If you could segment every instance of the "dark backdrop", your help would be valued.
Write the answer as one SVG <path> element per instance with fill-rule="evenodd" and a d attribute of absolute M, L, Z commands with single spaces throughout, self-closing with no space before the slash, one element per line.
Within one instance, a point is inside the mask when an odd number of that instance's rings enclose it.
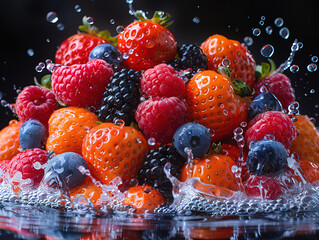
<path fill-rule="evenodd" d="M 184 43 L 194 43 L 199 44 L 212 34 L 218 33 L 242 42 L 245 36 L 251 36 L 255 42 L 250 48 L 258 64 L 266 59 L 260 55 L 260 48 L 268 43 L 275 47 L 275 52 L 272 58 L 278 65 L 288 57 L 292 41 L 296 38 L 305 45 L 296 55 L 294 63 L 298 65 L 300 69 L 298 73 L 291 73 L 288 69 L 286 73 L 291 79 L 296 92 L 297 98 L 301 105 L 301 113 L 314 117 L 319 121 L 318 71 L 310 73 L 305 68 L 311 61 L 311 56 L 319 56 L 318 37 L 319 24 L 316 0 L 309 1 L 289 0 L 272 2 L 268 1 L 215 1 L 194 0 L 190 1 L 154 0 L 135 0 L 132 6 L 136 9 L 142 9 L 149 12 L 149 17 L 156 10 L 162 10 L 168 12 L 173 16 L 174 24 L 169 28 L 175 36 L 179 44 Z M 8 102 L 13 103 L 17 95 L 16 90 L 33 83 L 34 77 L 41 78 L 47 71 L 40 73 L 36 72 L 35 68 L 39 62 L 43 62 L 47 59 L 54 60 L 54 54 L 59 44 L 65 39 L 76 32 L 83 16 L 91 16 L 94 20 L 94 24 L 101 29 L 109 29 L 113 35 L 117 34 L 115 28 L 120 25 L 127 26 L 134 19 L 128 12 L 129 8 L 125 0 L 10 0 L 0 2 L 1 43 L 0 48 L 0 96 Z M 281 38 L 278 34 L 279 28 L 274 25 L 274 20 L 278 17 L 284 18 L 284 26 L 290 30 L 290 35 L 288 39 Z M 5 126 L 13 116 L 9 110 L 0 106 L 1 128 Z M 51 11 L 56 12 L 59 19 L 55 24 L 46 21 L 46 14 Z M 262 31 L 260 36 L 254 37 L 251 30 L 258 26 Z M 265 31 L 265 27 L 269 25 L 273 28 L 273 33 L 269 36 Z M 265 19 L 263 26 L 258 23 L 263 15 Z M 34 53 L 33 57 L 27 54 L 28 49 L 32 49 Z M 58 24 L 63 24 L 64 30 L 58 30 Z M 80 5 L 81 13 L 75 10 L 76 5 Z M 194 23 L 193 17 L 200 19 L 199 23 Z M 113 26 L 110 22 L 112 18 L 115 22 Z M 315 92 L 311 93 L 312 88 Z"/>

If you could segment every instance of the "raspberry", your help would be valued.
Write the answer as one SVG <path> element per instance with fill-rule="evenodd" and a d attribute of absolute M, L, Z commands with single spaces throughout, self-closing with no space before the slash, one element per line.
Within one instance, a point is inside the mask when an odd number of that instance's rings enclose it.
<path fill-rule="evenodd" d="M 22 175 L 22 179 L 30 179 L 32 180 L 34 185 L 38 185 L 42 179 L 44 175 L 44 169 L 40 168 L 41 169 L 37 169 L 33 166 L 35 162 L 39 162 L 42 165 L 46 163 L 47 161 L 47 152 L 43 150 L 36 148 L 32 148 L 34 149 L 29 149 L 22 153 L 17 154 L 10 162 L 8 166 L 8 172 L 10 176 L 11 177 L 12 177 L 19 171 Z"/>
<path fill-rule="evenodd" d="M 69 67 L 60 67 L 55 70 L 52 75 L 52 90 L 56 95 L 59 100 L 66 104 L 70 106 L 76 106 L 84 108 L 88 106 L 92 106 L 98 108 L 102 103 L 103 98 L 103 94 L 110 79 L 114 72 L 113 71 L 112 66 L 103 60 L 99 59 L 95 59 L 85 64 L 76 64 Z"/>
<path fill-rule="evenodd" d="M 173 96 L 182 98 L 185 94 L 185 84 L 183 80 L 177 76 L 177 74 L 172 67 L 165 64 L 159 64 L 153 68 L 146 70 L 142 77 L 141 84 L 142 91 L 146 93 L 148 96 L 155 97 L 155 96 L 162 97 L 173 97 Z"/>
<path fill-rule="evenodd" d="M 162 99 L 158 98 L 152 98 L 140 103 L 135 114 L 135 117 L 138 123 L 138 125 L 143 132 L 146 138 L 154 138 L 158 144 L 163 144 L 172 143 L 172 138 L 177 128 L 186 122 L 187 118 L 187 106 L 183 101 L 176 97 L 171 97 Z"/>
<path fill-rule="evenodd" d="M 277 99 L 281 102 L 283 109 L 287 110 L 289 105 L 293 102 L 295 101 L 295 97 L 294 90 L 291 85 L 290 79 L 285 75 L 280 73 L 277 73 L 264 78 L 254 83 L 255 96 L 256 97 L 260 92 L 260 87 L 265 86 L 268 91 L 275 95 Z"/>
<path fill-rule="evenodd" d="M 8 165 L 10 162 L 10 160 L 3 160 L 1 161 L 0 162 L 0 183 L 2 183 L 3 179 L 3 178 L 7 172 L 8 170 Z"/>
<path fill-rule="evenodd" d="M 291 143 L 296 137 L 298 132 L 296 128 L 290 118 L 285 114 L 281 112 L 277 111 L 268 111 L 258 115 L 253 119 L 249 122 L 248 127 L 245 133 L 245 138 L 249 147 L 250 142 L 254 140 L 261 140 L 267 135 L 273 135 L 275 139 L 273 139 L 280 142 L 286 147 L 284 148 L 289 149 Z"/>
<path fill-rule="evenodd" d="M 51 114 L 57 109 L 58 105 L 54 94 L 48 89 L 36 86 L 28 86 L 21 91 L 17 98 L 15 107 L 15 111 L 21 121 L 25 122 L 30 119 L 36 120 L 42 123 L 46 128 L 48 125 L 48 120 Z"/>

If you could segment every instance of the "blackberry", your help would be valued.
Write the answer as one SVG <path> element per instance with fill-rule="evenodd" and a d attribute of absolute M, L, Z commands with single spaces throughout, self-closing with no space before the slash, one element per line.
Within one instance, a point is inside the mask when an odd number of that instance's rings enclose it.
<path fill-rule="evenodd" d="M 108 85 L 107 86 L 107 91 L 104 92 L 104 97 L 102 105 L 97 112 L 98 114 L 99 120 L 107 122 L 112 122 L 117 119 L 120 119 L 124 121 L 126 126 L 131 124 L 129 123 L 135 122 L 134 114 L 140 101 L 140 83 L 141 73 L 130 69 L 122 69 L 121 71 L 117 72 L 112 76 Z"/>
<path fill-rule="evenodd" d="M 173 198 L 172 193 L 172 185 L 170 181 L 166 176 L 164 169 L 165 164 L 168 162 L 172 165 L 170 171 L 173 176 L 178 177 L 181 169 L 185 163 L 185 159 L 179 155 L 175 147 L 170 145 L 166 145 L 155 149 L 151 150 L 147 156 L 143 166 L 139 173 L 138 177 L 141 184 L 145 183 L 146 184 L 154 187 L 166 198 L 168 202 L 172 202 Z"/>

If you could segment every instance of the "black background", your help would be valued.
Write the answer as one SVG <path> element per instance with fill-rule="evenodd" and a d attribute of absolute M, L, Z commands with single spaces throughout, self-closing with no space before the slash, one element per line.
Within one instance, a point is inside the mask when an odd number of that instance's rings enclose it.
<path fill-rule="evenodd" d="M 149 17 L 157 10 L 168 12 L 173 16 L 174 24 L 169 27 L 179 44 L 186 43 L 192 43 L 201 44 L 209 36 L 217 33 L 242 42 L 245 36 L 253 37 L 254 43 L 249 48 L 258 64 L 267 59 L 260 55 L 260 48 L 266 44 L 273 44 L 275 51 L 272 58 L 278 65 L 288 58 L 290 51 L 290 46 L 296 37 L 304 46 L 296 55 L 294 63 L 298 65 L 300 69 L 298 73 L 285 72 L 290 78 L 295 89 L 301 112 L 315 118 L 319 121 L 319 102 L 318 71 L 310 73 L 305 69 L 311 61 L 311 56 L 319 56 L 318 30 L 319 26 L 317 4 L 316 0 L 308 1 L 255 1 L 251 2 L 237 1 L 206 1 L 202 0 L 182 1 L 162 0 L 158 1 L 144 0 L 134 0 L 133 5 L 134 9 L 141 9 L 149 12 Z M 17 95 L 16 90 L 32 84 L 35 76 L 39 80 L 44 75 L 50 73 L 45 70 L 39 74 L 35 69 L 39 62 L 44 62 L 48 59 L 54 60 L 54 54 L 59 44 L 68 37 L 75 33 L 84 15 L 92 17 L 95 25 L 101 30 L 107 29 L 116 36 L 116 26 L 127 26 L 134 18 L 128 13 L 129 8 L 125 0 L 11 0 L 1 1 L 0 6 L 1 41 L 0 48 L 0 97 L 13 104 Z M 280 28 L 274 26 L 274 20 L 278 17 L 284 18 L 284 26 L 290 30 L 290 35 L 288 39 L 281 38 L 278 33 Z M 7 125 L 13 114 L 6 108 L 0 106 L 1 128 Z M 49 23 L 46 19 L 46 14 L 51 11 L 56 12 L 59 19 L 57 23 Z M 258 26 L 262 31 L 260 36 L 254 37 L 251 30 Z M 273 29 L 272 35 L 268 35 L 264 30 L 269 24 Z M 64 25 L 64 30 L 60 31 L 56 26 L 60 23 Z M 77 13 L 74 6 L 78 4 L 81 8 L 81 12 Z M 262 27 L 259 23 L 263 15 L 266 18 Z M 193 23 L 193 17 L 199 17 L 200 23 Z M 33 56 L 28 55 L 28 49 L 35 51 Z M 115 20 L 115 25 L 110 23 L 111 18 Z M 311 89 L 316 91 L 310 94 Z"/>

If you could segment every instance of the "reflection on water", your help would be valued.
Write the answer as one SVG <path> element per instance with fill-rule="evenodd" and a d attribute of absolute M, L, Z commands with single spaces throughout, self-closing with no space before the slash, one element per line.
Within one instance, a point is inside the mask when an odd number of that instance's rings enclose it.
<path fill-rule="evenodd" d="M 112 216 L 97 216 L 91 213 L 67 212 L 45 207 L 36 207 L 17 205 L 10 203 L 2 203 L 0 207 L 0 239 L 286 239 L 295 238 L 303 236 L 306 239 L 318 239 L 319 213 L 315 212 L 299 213 L 278 213 L 250 217 L 246 215 L 231 217 L 183 216 L 165 216 L 157 217 L 153 215 L 134 216 L 125 214 L 112 214 Z"/>

